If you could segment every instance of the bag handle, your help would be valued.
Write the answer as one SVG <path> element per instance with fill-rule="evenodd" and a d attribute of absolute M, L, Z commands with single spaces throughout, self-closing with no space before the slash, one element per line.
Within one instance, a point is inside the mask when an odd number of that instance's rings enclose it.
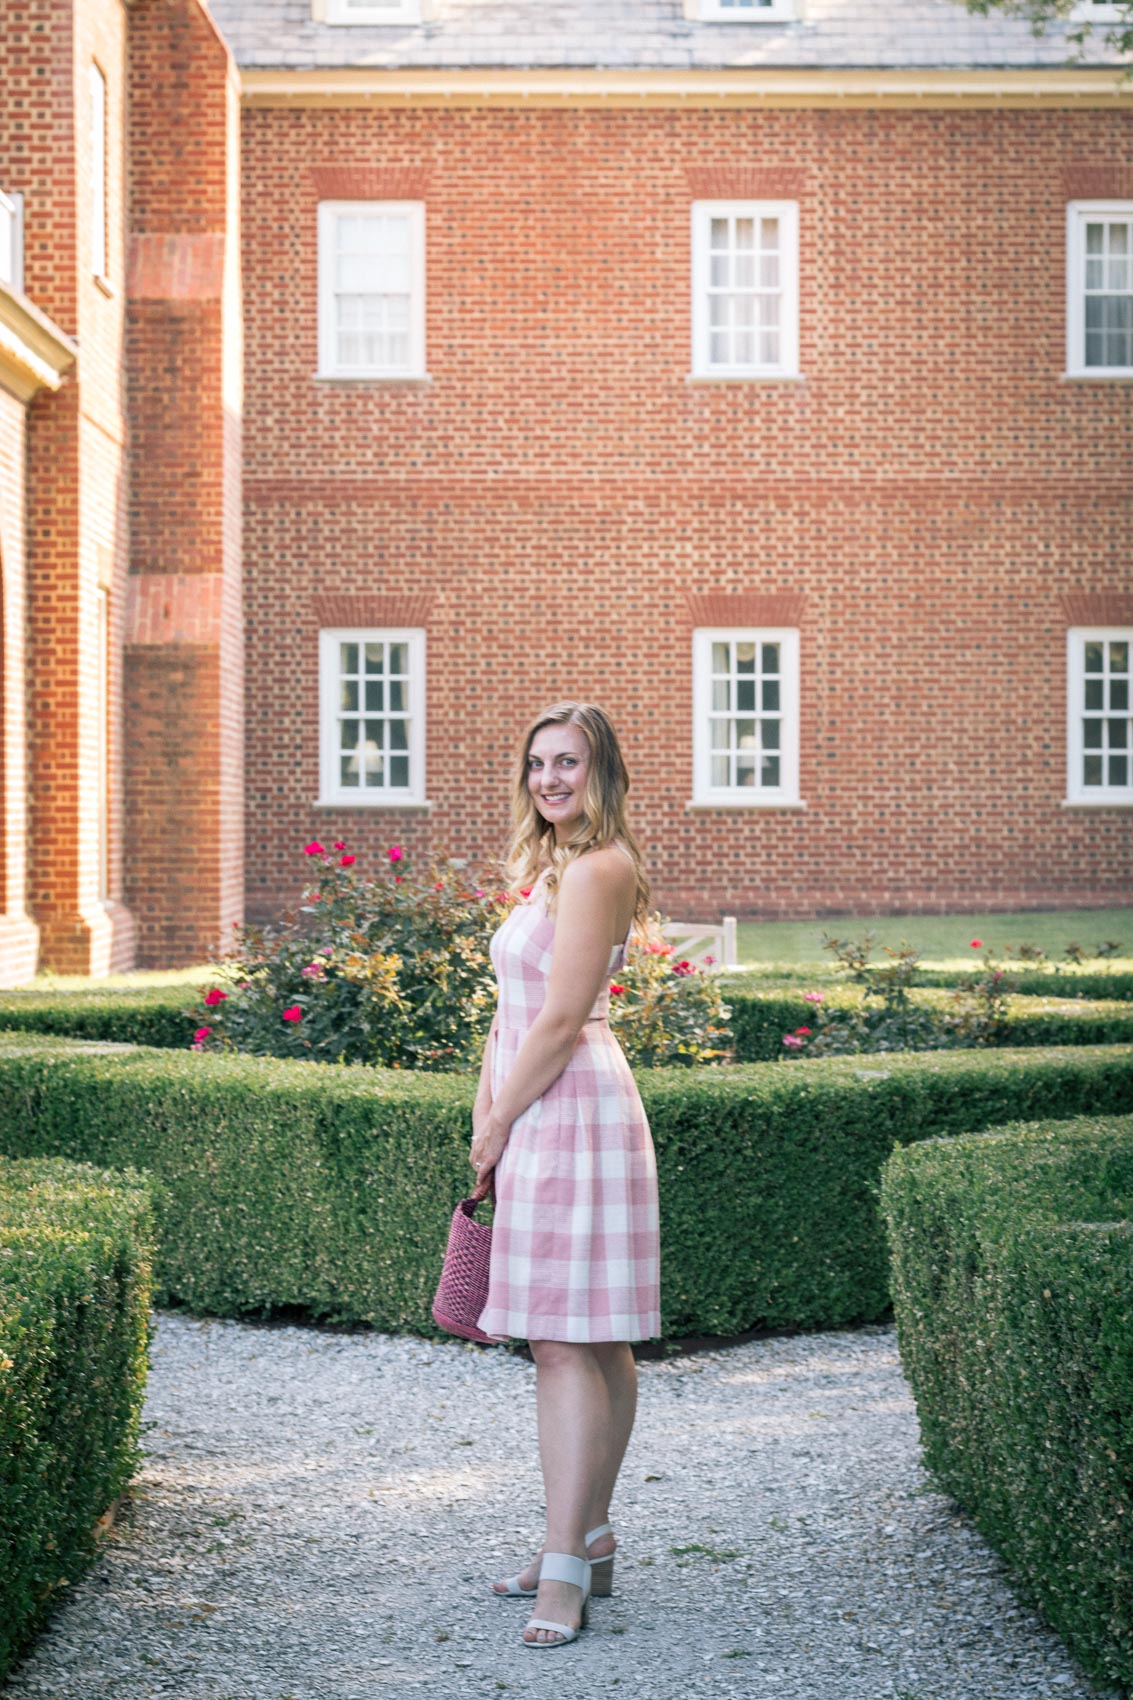
<path fill-rule="evenodd" d="M 494 1165 L 485 1180 L 477 1184 L 470 1196 L 477 1204 L 490 1194 L 494 1206 L 496 1202 L 495 1173 Z"/>

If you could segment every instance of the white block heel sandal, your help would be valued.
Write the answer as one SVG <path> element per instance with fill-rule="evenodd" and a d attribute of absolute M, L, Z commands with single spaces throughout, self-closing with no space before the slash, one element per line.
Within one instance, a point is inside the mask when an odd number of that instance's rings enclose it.
<path fill-rule="evenodd" d="M 616 1554 L 616 1550 L 600 1558 L 589 1559 L 593 1571 L 591 1597 L 607 1597 L 613 1593 L 613 1561 Z M 535 1598 L 538 1587 L 526 1589 L 519 1585 L 520 1572 L 505 1581 L 502 1587 L 492 1583 L 490 1590 L 496 1598 Z M 587 1548 L 602 1535 L 614 1533 L 612 1525 L 607 1522 L 587 1532 L 584 1538 Z"/>
<path fill-rule="evenodd" d="M 591 1586 L 591 1566 L 589 1561 L 569 1554 L 545 1552 L 541 1560 L 540 1579 L 563 1581 L 579 1587 L 582 1593 L 580 1624 L 577 1630 L 560 1622 L 534 1617 L 525 1625 L 525 1629 L 540 1629 L 552 1632 L 555 1638 L 543 1641 L 526 1639 L 526 1633 L 520 1634 L 525 1647 L 546 1648 L 564 1645 L 575 1640 L 583 1628 L 587 1627 Z"/>

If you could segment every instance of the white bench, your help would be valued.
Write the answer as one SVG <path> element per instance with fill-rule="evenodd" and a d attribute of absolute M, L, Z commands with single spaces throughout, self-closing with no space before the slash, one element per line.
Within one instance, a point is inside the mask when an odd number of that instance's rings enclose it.
<path fill-rule="evenodd" d="M 671 921 L 663 926 L 664 937 L 673 943 L 675 953 L 697 967 L 706 966 L 706 957 L 711 956 L 713 960 L 708 966 L 733 967 L 738 963 L 737 926 L 736 917 L 724 916 L 720 924 Z"/>

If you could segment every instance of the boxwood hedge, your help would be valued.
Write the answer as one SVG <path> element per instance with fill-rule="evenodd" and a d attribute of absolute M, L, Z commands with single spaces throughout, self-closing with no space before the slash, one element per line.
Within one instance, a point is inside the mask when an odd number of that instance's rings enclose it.
<path fill-rule="evenodd" d="M 1016 995 L 1009 998 L 1007 1017 L 1010 1046 L 1048 1046 L 1123 1043 L 1133 1042 L 1133 1005 L 1121 1001 L 1095 1002 L 1072 999 Z M 773 1060 L 783 1053 L 783 1035 L 814 1021 L 814 1007 L 803 1000 L 804 988 L 742 989 L 730 985 L 724 990 L 738 1061 Z M 823 1003 L 827 1009 L 847 1008 L 861 1001 L 859 989 L 840 984 L 823 989 Z M 917 988 L 909 995 L 915 1004 L 946 1012 L 954 1009 L 947 991 Z"/>
<path fill-rule="evenodd" d="M 159 1223 L 158 1298 L 215 1314 L 239 1316 L 299 1305 L 312 1315 L 434 1334 L 429 1310 L 452 1210 L 467 1188 L 472 1078 L 220 1055 L 184 1054 L 7 1035 L 0 1039 L 0 1087 L 6 1108 L 0 1141 L 9 1155 L 58 1154 L 154 1171 L 167 1186 Z M 889 1303 L 887 1255 L 877 1201 L 878 1173 L 895 1142 L 978 1128 L 1028 1113 L 1115 1111 L 1133 1105 L 1133 1046 L 1041 1051 L 943 1052 L 807 1063 L 641 1071 L 638 1077 L 657 1148 L 662 1208 L 662 1306 L 664 1334 L 730 1334 L 756 1326 L 832 1327 L 885 1314 Z"/>
<path fill-rule="evenodd" d="M 97 1551 L 96 1524 L 134 1474 L 146 1370 L 154 1229 L 151 1183 L 135 1173 L 113 1173 L 85 1164 L 53 1160 L 0 1160 L 0 1530 L 0 1679 L 8 1671 L 50 1610 L 59 1590 L 78 1576 Z"/>
<path fill-rule="evenodd" d="M 1128 1691 L 1133 1675 L 1133 1117 L 1041 1121 L 896 1149 L 884 1167 L 880 1202 L 892 1251 L 892 1283 L 901 1357 L 916 1399 L 927 1465 L 1005 1558 L 1028 1602 L 1037 1605 L 1089 1672 Z"/>

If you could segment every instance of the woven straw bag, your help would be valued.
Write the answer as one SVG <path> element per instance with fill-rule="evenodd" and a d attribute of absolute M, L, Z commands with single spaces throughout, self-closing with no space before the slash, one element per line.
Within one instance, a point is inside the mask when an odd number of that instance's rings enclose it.
<path fill-rule="evenodd" d="M 432 1316 L 438 1325 L 450 1333 L 479 1342 L 492 1343 L 492 1337 L 478 1329 L 477 1320 L 487 1301 L 492 1231 L 491 1227 L 474 1219 L 475 1210 L 490 1190 L 495 1202 L 494 1172 L 486 1182 L 458 1204 L 453 1214 L 441 1275 L 432 1306 Z"/>

